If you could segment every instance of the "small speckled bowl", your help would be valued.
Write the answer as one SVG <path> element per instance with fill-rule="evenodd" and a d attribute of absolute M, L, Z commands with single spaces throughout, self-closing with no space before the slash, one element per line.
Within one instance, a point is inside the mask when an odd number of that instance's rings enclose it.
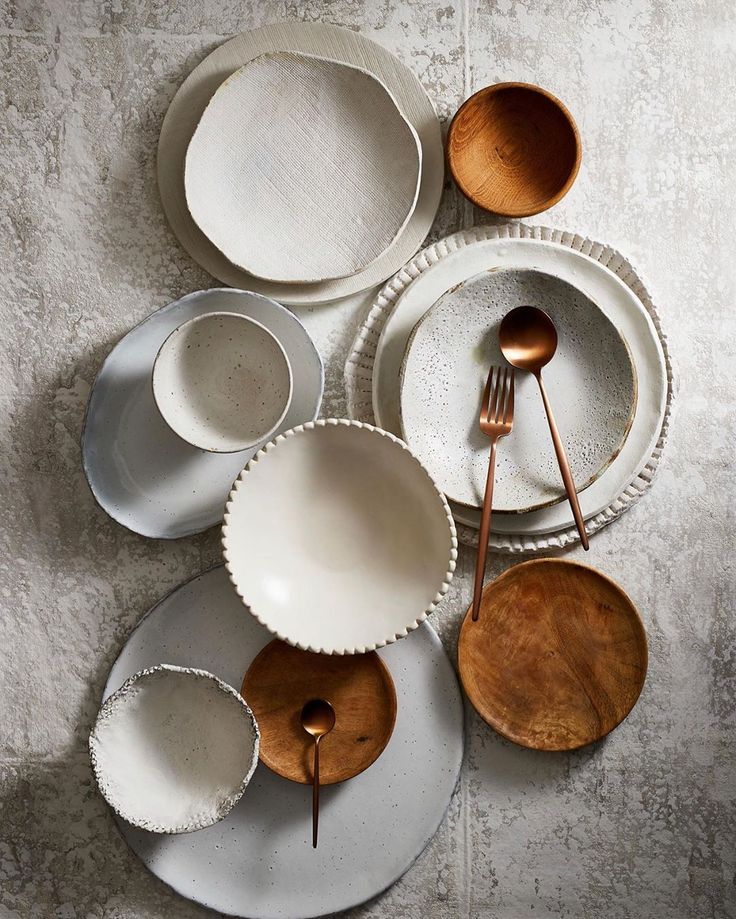
<path fill-rule="evenodd" d="M 151 832 L 171 834 L 189 832 L 212 825 L 226 816 L 240 799 L 258 763 L 260 734 L 254 715 L 237 691 L 206 671 L 162 664 L 136 673 L 103 703 L 88 742 L 92 765 L 100 791 L 115 813 L 132 825 Z"/>
<path fill-rule="evenodd" d="M 154 399 L 163 418 L 177 435 L 194 446 L 210 452 L 229 453 L 252 448 L 268 440 L 282 423 L 291 402 L 293 385 L 290 363 L 282 345 L 268 329 L 255 320 L 237 313 L 215 312 L 196 317 L 179 326 L 163 343 L 154 362 L 152 378 Z"/>

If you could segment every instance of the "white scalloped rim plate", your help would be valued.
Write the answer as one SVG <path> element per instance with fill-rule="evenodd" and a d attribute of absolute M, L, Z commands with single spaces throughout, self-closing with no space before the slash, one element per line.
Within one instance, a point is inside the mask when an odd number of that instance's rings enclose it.
<path fill-rule="evenodd" d="M 278 436 L 255 456 L 235 482 L 226 507 L 222 536 L 225 564 L 238 594 L 257 620 L 279 638 L 307 651 L 331 654 L 365 653 L 404 637 L 426 619 L 447 592 L 458 556 L 455 526 L 447 502 L 421 464 L 398 437 L 372 426 L 342 419 L 327 419 L 304 425 Z"/>
<path fill-rule="evenodd" d="M 454 285 L 492 267 L 535 268 L 555 275 L 579 288 L 603 310 L 628 342 L 639 383 L 639 398 L 632 428 L 621 452 L 604 472 L 580 497 L 589 533 L 593 533 L 620 514 L 649 487 L 665 441 L 673 396 L 672 371 L 657 313 L 646 290 L 631 266 L 613 249 L 575 235 L 556 230 L 515 224 L 462 231 L 423 250 L 383 288 L 356 338 L 345 369 L 349 414 L 362 420 L 376 420 L 389 430 L 399 430 L 398 402 L 400 369 L 405 347 L 414 325 L 436 300 Z M 502 551 L 529 552 L 560 548 L 579 539 L 567 502 L 519 515 L 497 515 L 488 545 Z M 478 511 L 452 506 L 461 542 L 477 545 Z"/>

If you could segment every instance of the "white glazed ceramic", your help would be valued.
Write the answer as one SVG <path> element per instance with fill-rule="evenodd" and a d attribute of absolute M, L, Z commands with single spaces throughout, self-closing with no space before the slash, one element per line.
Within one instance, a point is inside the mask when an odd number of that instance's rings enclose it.
<path fill-rule="evenodd" d="M 223 530 L 224 558 L 235 588 L 251 613 L 277 637 L 303 649 L 323 653 L 361 653 L 381 647 L 407 635 L 431 613 L 447 591 L 456 564 L 457 546 L 453 521 L 447 503 L 423 467 L 400 439 L 379 429 L 347 420 L 332 419 L 308 424 L 284 433 L 258 453 L 236 480 L 227 505 Z"/>
<path fill-rule="evenodd" d="M 282 423 L 290 405 L 293 383 L 289 360 L 280 342 L 264 325 L 249 317 L 238 313 L 214 312 L 190 319 L 173 331 L 162 345 L 154 362 L 152 380 L 154 399 L 165 421 L 185 441 L 204 450 L 223 453 L 240 452 L 256 446 L 270 438 Z"/>
<path fill-rule="evenodd" d="M 256 294 L 230 289 L 215 289 L 193 293 L 158 310 L 133 329 L 114 347 L 100 370 L 91 391 L 82 438 L 83 465 L 91 489 L 99 505 L 118 522 L 137 533 L 154 538 L 174 538 L 192 535 L 220 522 L 232 482 L 256 451 L 252 449 L 232 454 L 208 453 L 184 443 L 165 423 L 154 402 L 151 382 L 152 366 L 159 349 L 170 333 L 188 319 L 214 311 L 234 312 L 254 319 L 273 332 L 288 355 L 293 377 L 293 398 L 281 428 L 286 429 L 315 418 L 319 411 L 324 381 L 322 362 L 310 336 L 293 313 L 271 300 Z"/>
<path fill-rule="evenodd" d="M 320 844 L 316 851 L 311 848 L 311 788 L 284 780 L 263 767 L 256 770 L 247 793 L 224 821 L 190 836 L 159 836 L 119 823 L 128 844 L 154 874 L 181 894 L 219 912 L 255 919 L 303 919 L 344 910 L 377 896 L 408 870 L 438 829 L 458 779 L 463 756 L 463 707 L 455 672 L 435 632 L 426 622 L 406 641 L 400 641 L 378 652 L 391 672 L 397 692 L 398 708 L 395 730 L 382 756 L 372 767 L 353 780 L 321 790 Z M 198 666 L 216 672 L 231 685 L 239 685 L 251 662 L 272 636 L 244 611 L 223 567 L 218 567 L 178 587 L 147 614 L 132 633 L 112 669 L 104 692 L 107 697 L 132 674 L 163 659 L 182 666 Z"/>
<path fill-rule="evenodd" d="M 323 23 L 281 22 L 235 36 L 207 56 L 186 79 L 174 97 L 164 120 L 158 147 L 158 183 L 165 214 L 180 243 L 202 267 L 225 283 L 236 287 L 252 289 L 286 303 L 320 303 L 350 295 L 379 284 L 398 270 L 416 251 L 430 230 L 439 205 L 444 179 L 444 153 L 439 122 L 432 103 L 416 75 L 391 52 L 356 32 Z M 363 270 L 345 278 L 313 284 L 279 284 L 254 278 L 232 264 L 207 238 L 196 225 L 187 207 L 184 186 L 184 165 L 187 148 L 201 116 L 217 88 L 238 69 L 263 53 L 289 51 L 320 56 L 364 69 L 380 80 L 394 96 L 401 112 L 416 131 L 421 141 L 422 163 L 421 185 L 414 213 L 394 244 Z"/>
<path fill-rule="evenodd" d="M 252 712 L 237 691 L 207 671 L 160 664 L 137 672 L 104 702 L 91 733 L 89 743 L 92 766 L 100 791 L 116 813 L 132 825 L 156 833 L 184 833 L 210 826 L 226 816 L 244 793 L 258 762 L 260 732 Z"/>
<path fill-rule="evenodd" d="M 513 224 L 497 227 L 481 227 L 457 233 L 425 249 L 384 287 L 357 336 L 346 366 L 346 385 L 350 415 L 365 421 L 377 420 L 389 429 L 400 430 L 398 404 L 400 367 L 410 332 L 427 309 L 450 288 L 481 272 L 493 268 L 533 268 L 561 277 L 584 292 L 607 314 L 629 345 L 638 381 L 638 399 L 633 423 L 623 449 L 601 476 L 580 496 L 589 534 L 596 531 L 623 512 L 648 489 L 665 443 L 673 397 L 672 370 L 659 318 L 649 295 L 633 268 L 614 249 L 573 234 L 547 228 Z M 520 553 L 557 549 L 575 542 L 579 537 L 566 501 L 556 505 L 520 515 L 496 515 L 488 545 L 497 550 Z M 477 544 L 478 512 L 454 504 L 453 511 L 463 543 Z"/>
<path fill-rule="evenodd" d="M 201 230 L 233 264 L 260 278 L 283 283 L 314 283 L 358 273 L 388 249 L 407 223 L 416 204 L 421 176 L 421 146 L 415 130 L 400 112 L 393 97 L 384 84 L 369 72 L 341 62 L 290 52 L 262 54 L 238 70 L 221 85 L 211 99 L 189 144 L 185 164 L 185 189 L 189 211 Z"/>
<path fill-rule="evenodd" d="M 484 272 L 447 291 L 420 319 L 410 336 L 403 363 L 400 384 L 400 414 L 402 435 L 448 499 L 477 508 L 483 505 L 491 441 L 479 429 L 480 404 L 490 365 L 505 366 L 498 342 L 498 330 L 503 316 L 516 307 L 529 304 L 542 308 L 550 315 L 558 332 L 558 349 L 544 371 L 545 384 L 579 493 L 598 477 L 619 451 L 630 427 L 636 402 L 636 378 L 627 346 L 610 320 L 586 295 L 563 280 L 541 272 L 509 269 Z M 494 482 L 493 513 L 520 513 L 557 502 L 566 497 L 537 383 L 531 374 L 516 371 L 514 432 L 499 445 Z"/>

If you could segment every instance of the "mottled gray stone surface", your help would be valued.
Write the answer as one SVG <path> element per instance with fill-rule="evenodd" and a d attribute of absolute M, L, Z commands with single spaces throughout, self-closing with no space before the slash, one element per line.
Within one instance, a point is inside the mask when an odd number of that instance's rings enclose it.
<path fill-rule="evenodd" d="M 383 917 L 616 917 L 681 919 L 736 916 L 736 704 L 733 563 L 734 537 L 734 190 L 736 186 L 736 22 L 732 0 L 504 0 L 437 4 L 424 0 L 177 0 L 4 0 L 0 5 L 0 311 L 0 473 L 3 519 L 0 565 L 0 919 L 145 919 L 210 915 L 174 895 L 142 868 L 123 843 L 91 782 L 84 746 L 107 670 L 134 622 L 161 594 L 218 559 L 217 532 L 173 543 L 146 541 L 119 528 L 94 505 L 81 472 L 78 445 L 84 406 L 95 371 L 111 344 L 137 321 L 168 300 L 213 283 L 180 248 L 165 224 L 157 196 L 154 165 L 157 134 L 168 103 L 182 79 L 207 52 L 232 33 L 284 18 L 331 22 L 358 30 L 389 47 L 416 70 L 445 120 L 471 90 L 501 78 L 538 82 L 563 96 L 578 119 L 585 145 L 582 173 L 566 200 L 536 221 L 573 229 L 617 246 L 639 267 L 659 306 L 670 340 L 680 387 L 677 416 L 656 486 L 637 506 L 594 538 L 589 560 L 619 581 L 641 608 L 650 640 L 650 671 L 642 698 L 627 722 L 602 745 L 573 755 L 541 756 L 503 742 L 467 712 L 467 764 L 446 821 L 417 865 L 389 892 L 353 915 Z M 328 364 L 325 414 L 343 414 L 342 367 L 347 348 L 371 297 L 301 311 Z M 472 556 L 463 550 L 456 580 L 435 622 L 452 653 L 471 589 Z M 483 219 L 448 186 L 433 238 Z M 493 558 L 488 576 L 507 568 L 507 558 Z"/>

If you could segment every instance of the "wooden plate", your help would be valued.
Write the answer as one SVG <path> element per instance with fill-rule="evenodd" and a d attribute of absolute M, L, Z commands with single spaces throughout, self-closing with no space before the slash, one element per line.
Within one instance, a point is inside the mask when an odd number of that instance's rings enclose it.
<path fill-rule="evenodd" d="M 636 608 L 617 584 L 592 568 L 556 559 L 542 559 L 514 566 L 484 588 L 479 620 L 473 623 L 469 609 L 461 629 L 458 652 L 461 681 L 469 699 L 483 719 L 501 735 L 522 746 L 549 751 L 573 750 L 598 740 L 615 728 L 630 713 L 643 687 L 647 668 L 647 643 L 644 627 Z"/>
<path fill-rule="evenodd" d="M 260 760 L 274 772 L 290 780 L 304 784 L 312 783 L 313 741 L 301 726 L 300 715 L 303 705 L 312 698 L 323 698 L 331 702 L 336 712 L 335 728 L 320 742 L 320 784 L 331 785 L 352 778 L 365 770 L 380 756 L 392 735 L 397 713 L 396 693 L 390 672 L 376 652 L 343 656 L 318 654 L 301 650 L 275 639 L 265 647 L 253 661 L 243 681 L 242 693 L 254 713 L 261 732 Z"/>

